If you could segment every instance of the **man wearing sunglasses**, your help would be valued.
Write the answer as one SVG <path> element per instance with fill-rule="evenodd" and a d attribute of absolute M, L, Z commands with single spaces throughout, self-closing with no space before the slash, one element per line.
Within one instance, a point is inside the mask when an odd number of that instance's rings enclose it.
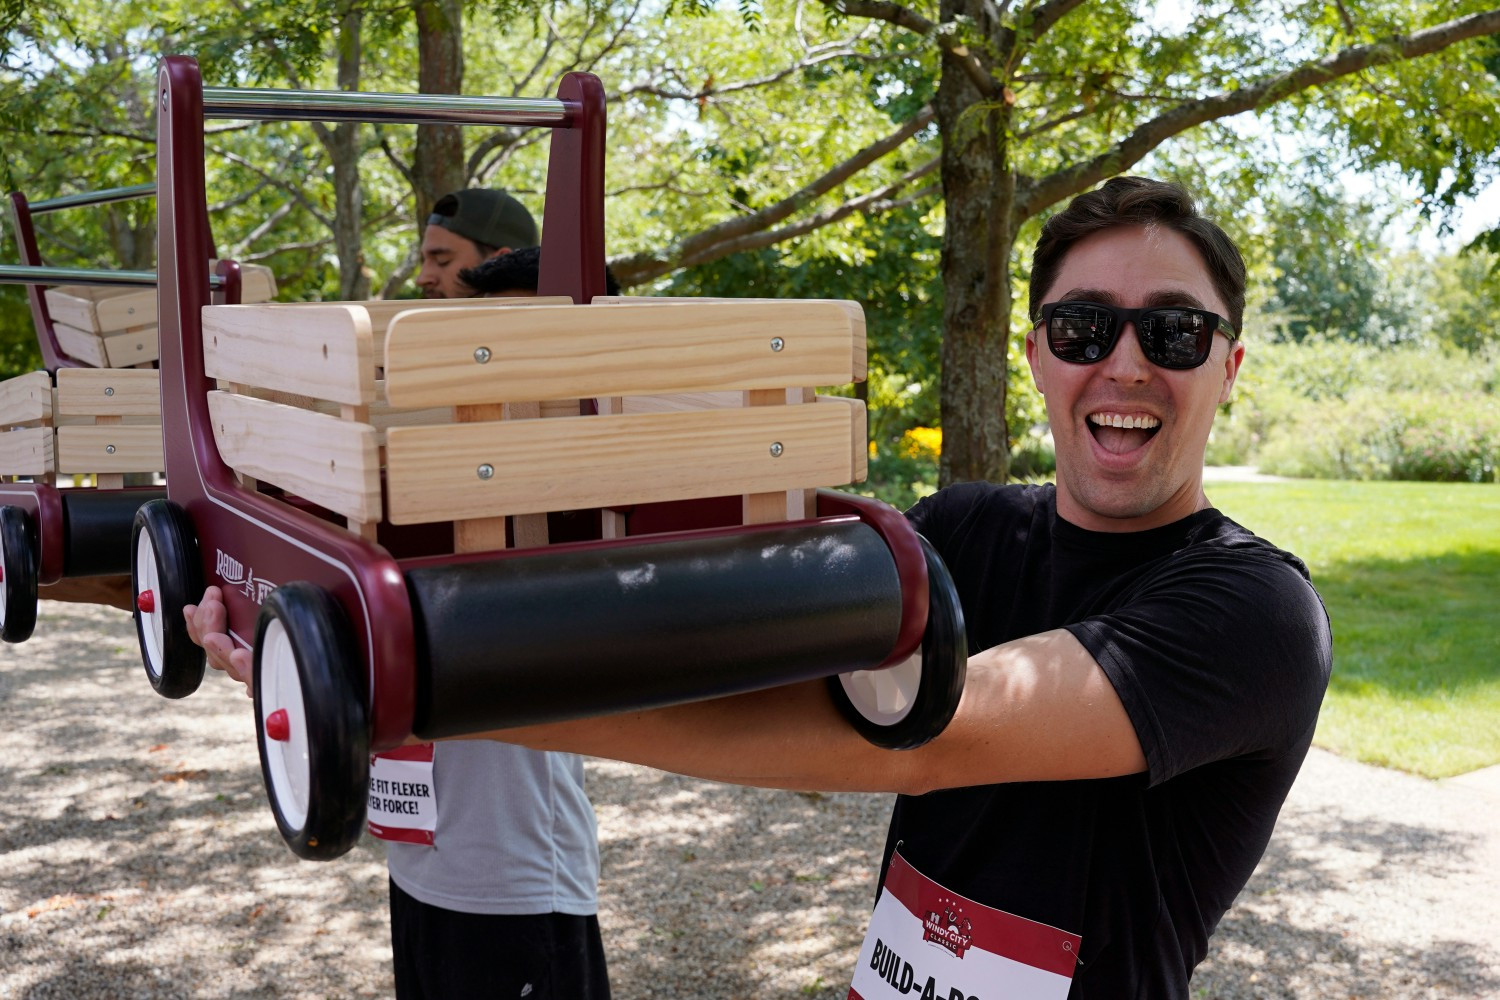
<path fill-rule="evenodd" d="M 1117 178 L 1079 197 L 1045 224 L 1032 264 L 1027 358 L 1046 402 L 1057 451 L 1057 486 L 958 484 L 919 502 L 907 515 L 944 557 L 960 593 L 971 656 L 963 699 L 948 729 L 918 750 L 875 749 L 845 724 L 821 682 L 654 711 L 487 734 L 532 746 L 606 756 L 734 783 L 809 790 L 895 791 L 896 797 L 870 930 L 856 963 L 851 994 L 866 1000 L 902 996 L 1174 1000 L 1187 997 L 1191 971 L 1206 955 L 1209 936 L 1258 863 L 1310 743 L 1332 662 L 1328 619 L 1300 561 L 1244 530 L 1212 507 L 1202 487 L 1204 448 L 1217 407 L 1228 398 L 1246 350 L 1239 339 L 1246 269 L 1236 248 L 1180 187 L 1141 178 Z"/>

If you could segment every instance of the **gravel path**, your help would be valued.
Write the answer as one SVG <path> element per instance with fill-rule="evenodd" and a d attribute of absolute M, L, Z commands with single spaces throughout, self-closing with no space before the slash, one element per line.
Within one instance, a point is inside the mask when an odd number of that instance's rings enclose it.
<path fill-rule="evenodd" d="M 248 700 L 218 677 L 180 703 L 156 697 L 142 675 L 130 618 L 116 610 L 44 602 L 35 638 L 0 654 L 0 999 L 330 998 L 390 996 L 384 866 L 378 843 L 366 842 L 333 864 L 298 863 L 277 838 L 261 787 Z M 609 762 L 589 762 L 590 789 L 599 813 L 604 865 L 602 924 L 617 998 L 843 998 L 868 913 L 888 805 L 886 797 L 765 792 L 719 786 Z M 1264 863 L 1221 927 L 1213 953 L 1194 981 L 1196 995 L 1217 998 L 1500 998 L 1500 793 L 1414 778 L 1314 752 L 1295 790 Z"/>

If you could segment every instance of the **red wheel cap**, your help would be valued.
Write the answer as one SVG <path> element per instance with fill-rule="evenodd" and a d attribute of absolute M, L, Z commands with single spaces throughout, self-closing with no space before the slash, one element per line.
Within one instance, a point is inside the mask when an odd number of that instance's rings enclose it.
<path fill-rule="evenodd" d="M 155 611 L 155 601 L 154 592 L 150 590 L 140 592 L 137 596 L 136 603 L 138 609 L 143 613 L 151 613 Z"/>
<path fill-rule="evenodd" d="M 277 709 L 268 715 L 265 720 L 264 729 L 267 738 L 278 742 L 287 742 L 290 737 L 290 727 L 288 714 L 285 709 Z"/>

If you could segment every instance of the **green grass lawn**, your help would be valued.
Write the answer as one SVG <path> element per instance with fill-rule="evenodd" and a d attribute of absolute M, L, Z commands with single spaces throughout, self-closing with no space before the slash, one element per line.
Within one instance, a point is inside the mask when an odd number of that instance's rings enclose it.
<path fill-rule="evenodd" d="M 1317 732 L 1315 744 L 1347 756 L 1432 777 L 1443 777 L 1500 763 L 1500 485 L 1298 480 L 1281 483 L 1207 483 L 1208 496 L 1218 508 L 1258 534 L 1304 558 L 1329 611 L 1334 635 L 1334 673 Z"/>

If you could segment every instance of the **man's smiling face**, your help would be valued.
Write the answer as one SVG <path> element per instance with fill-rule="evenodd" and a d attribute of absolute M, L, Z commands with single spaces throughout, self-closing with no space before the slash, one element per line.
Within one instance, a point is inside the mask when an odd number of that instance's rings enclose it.
<path fill-rule="evenodd" d="M 1036 384 L 1044 395 L 1057 453 L 1058 513 L 1073 524 L 1099 531 L 1137 531 L 1170 523 L 1208 505 L 1202 491 L 1202 462 L 1208 434 L 1218 405 L 1228 400 L 1244 351 L 1243 345 L 1216 334 L 1208 360 L 1198 368 L 1184 371 L 1161 368 L 1144 358 L 1134 323 L 1125 325 L 1107 358 L 1092 364 L 1075 364 L 1056 359 L 1046 344 L 1045 327 L 1037 326 L 1027 335 L 1026 350 Z M 1084 300 L 1124 307 L 1189 306 L 1227 315 L 1228 309 L 1216 292 L 1200 253 L 1187 237 L 1163 226 L 1122 226 L 1081 239 L 1067 252 L 1054 282 L 1041 301 Z"/>

